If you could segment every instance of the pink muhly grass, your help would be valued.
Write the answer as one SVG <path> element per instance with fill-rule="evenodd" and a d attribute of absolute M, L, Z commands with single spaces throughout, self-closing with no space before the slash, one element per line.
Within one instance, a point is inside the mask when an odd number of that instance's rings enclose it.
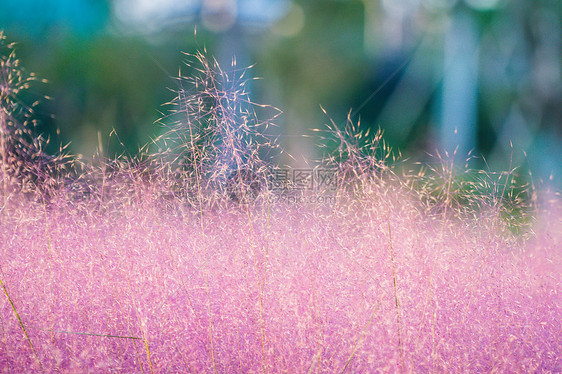
<path fill-rule="evenodd" d="M 562 206 L 558 196 L 535 200 L 511 194 L 510 172 L 499 175 L 466 172 L 463 176 L 446 162 L 420 167 L 413 173 L 389 165 L 391 154 L 379 134 L 359 136 L 351 120 L 343 130 L 333 129 L 334 152 L 323 161 L 338 175 L 336 199 L 327 204 L 308 204 L 284 198 L 267 184 L 267 151 L 271 149 L 251 104 L 236 80 L 198 54 L 202 75 L 182 81 L 168 133 L 156 142 L 163 150 L 157 154 L 140 154 L 134 159 L 108 160 L 99 167 L 56 159 L 52 167 L 34 168 L 34 161 L 8 147 L 2 150 L 3 198 L 0 213 L 0 277 L 4 291 L 0 298 L 0 372 L 291 372 L 558 372 L 562 370 L 561 284 Z M 5 124 L 19 122 L 9 107 L 3 107 L 3 144 L 20 135 Z M 17 146 L 32 155 L 42 155 L 39 148 Z M 27 170 L 39 170 L 31 179 Z"/>

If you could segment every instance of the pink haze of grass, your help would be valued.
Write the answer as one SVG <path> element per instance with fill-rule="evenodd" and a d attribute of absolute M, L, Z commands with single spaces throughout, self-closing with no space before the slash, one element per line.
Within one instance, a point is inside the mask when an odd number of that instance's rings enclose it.
<path fill-rule="evenodd" d="M 63 156 L 46 160 L 40 149 L 9 128 L 17 125 L 8 94 L 3 93 L 2 142 L 2 207 L 0 211 L 0 372 L 98 372 L 337 373 L 398 372 L 562 372 L 561 276 L 562 216 L 560 199 L 555 195 L 527 204 L 511 195 L 507 180 L 493 184 L 491 174 L 461 184 L 446 167 L 399 174 L 378 156 L 383 149 L 379 134 L 362 145 L 347 131 L 333 130 L 338 149 L 324 161 L 337 171 L 339 185 L 330 204 L 298 204 L 265 186 L 261 147 L 248 140 L 259 136 L 250 110 L 235 103 L 232 89 L 225 90 L 216 66 L 201 58 L 202 75 L 186 82 L 195 92 L 182 86 L 178 91 L 174 121 L 164 139 L 172 151 L 105 162 L 98 165 L 79 165 Z M 252 170 L 262 189 L 256 192 L 246 178 L 235 179 L 236 199 L 224 178 L 233 170 Z"/>

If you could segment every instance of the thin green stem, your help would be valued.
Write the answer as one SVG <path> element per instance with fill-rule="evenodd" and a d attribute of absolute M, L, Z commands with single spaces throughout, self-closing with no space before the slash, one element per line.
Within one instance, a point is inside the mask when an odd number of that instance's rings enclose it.
<path fill-rule="evenodd" d="M 22 330 L 31 349 L 37 361 L 42 372 L 45 372 L 44 368 L 28 334 L 23 322 L 9 293 L 1 277 L 0 278 L 0 283 L 9 302 L 19 323 Z"/>
<path fill-rule="evenodd" d="M 387 214 L 388 234 L 389 246 L 390 256 L 392 267 L 393 281 L 394 293 L 396 316 L 397 329 L 398 339 L 398 344 L 400 359 L 400 367 L 403 368 L 403 351 L 401 333 L 401 323 L 399 301 L 398 296 L 397 279 L 395 267 L 394 254 L 392 239 L 392 234 L 390 220 L 390 218 Z"/>

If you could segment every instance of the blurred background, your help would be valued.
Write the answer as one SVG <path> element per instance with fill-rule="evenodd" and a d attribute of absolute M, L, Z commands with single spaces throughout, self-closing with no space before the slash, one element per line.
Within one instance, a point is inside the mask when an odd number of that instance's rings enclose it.
<path fill-rule="evenodd" d="M 284 111 L 276 120 L 281 143 L 296 159 L 295 166 L 319 155 L 313 138 L 302 137 L 329 122 L 320 104 L 336 124 L 344 126 L 348 111 L 363 129 L 384 129 L 386 142 L 414 160 L 427 160 L 427 153 L 458 149 L 456 158 L 462 162 L 470 150 L 477 158 L 472 166 L 494 171 L 508 169 L 510 164 L 532 169 L 533 175 L 561 186 L 562 161 L 562 1 L 553 0 L 124 0 L 0 0 L 0 29 L 4 29 L 8 42 L 17 41 L 16 52 L 26 70 L 50 81 L 46 85 L 34 85 L 25 101 L 48 96 L 35 110 L 40 131 L 51 138 L 52 151 L 69 142 L 72 153 L 91 157 L 114 128 L 121 142 L 105 144 L 106 154 L 133 153 L 164 130 L 154 122 L 169 110 L 161 105 L 173 99 L 177 73 L 185 58 L 181 51 L 191 53 L 204 47 L 226 70 L 235 55 L 239 67 L 255 65 L 249 75 L 263 79 L 251 81 L 247 88 L 254 102 L 272 105 Z M 190 74 L 189 68 L 182 66 L 182 74 Z"/>

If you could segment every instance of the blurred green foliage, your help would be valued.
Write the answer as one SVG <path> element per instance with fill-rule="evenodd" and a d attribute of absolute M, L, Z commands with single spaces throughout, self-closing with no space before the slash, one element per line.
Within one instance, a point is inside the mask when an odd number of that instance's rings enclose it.
<path fill-rule="evenodd" d="M 3 0 L 0 4 L 0 28 L 4 29 L 9 40 L 18 42 L 17 53 L 24 66 L 50 82 L 46 85 L 34 86 L 31 96 L 50 96 L 35 109 L 40 131 L 52 138 L 51 151 L 55 152 L 59 145 L 71 142 L 70 150 L 90 157 L 97 151 L 99 131 L 107 154 L 132 153 L 162 132 L 154 122 L 168 113 L 162 104 L 171 100 L 177 83 L 174 79 L 180 66 L 184 75 L 190 73 L 181 52 L 191 53 L 204 48 L 226 68 L 235 54 L 240 65 L 255 65 L 250 76 L 264 77 L 249 86 L 254 101 L 278 106 L 285 114 L 278 119 L 280 140 L 292 154 L 314 156 L 310 141 L 302 140 L 301 136 L 329 121 L 318 106 L 323 106 L 335 121 L 343 124 L 349 111 L 362 128 L 383 128 L 387 142 L 409 155 L 435 151 L 440 145 L 440 113 L 447 100 L 443 95 L 445 40 L 458 16 L 468 18 L 478 45 L 478 69 L 475 114 L 476 120 L 474 154 L 484 154 L 490 168 L 508 168 L 510 162 L 531 165 L 542 178 L 561 173 L 562 103 L 562 7 L 560 1 L 542 0 L 533 1 L 433 0 L 402 1 L 340 0 L 313 1 L 265 0 L 259 2 L 235 1 L 234 23 L 219 32 L 217 26 L 226 25 L 224 9 L 210 21 L 205 17 L 208 1 L 189 1 L 185 12 L 155 13 L 136 23 L 122 18 L 123 8 L 131 16 L 142 4 L 131 0 L 21 1 Z M 260 2 L 266 10 L 262 18 L 250 8 Z M 117 135 L 107 140 L 113 129 Z M 483 161 L 476 166 L 487 167 Z"/>

